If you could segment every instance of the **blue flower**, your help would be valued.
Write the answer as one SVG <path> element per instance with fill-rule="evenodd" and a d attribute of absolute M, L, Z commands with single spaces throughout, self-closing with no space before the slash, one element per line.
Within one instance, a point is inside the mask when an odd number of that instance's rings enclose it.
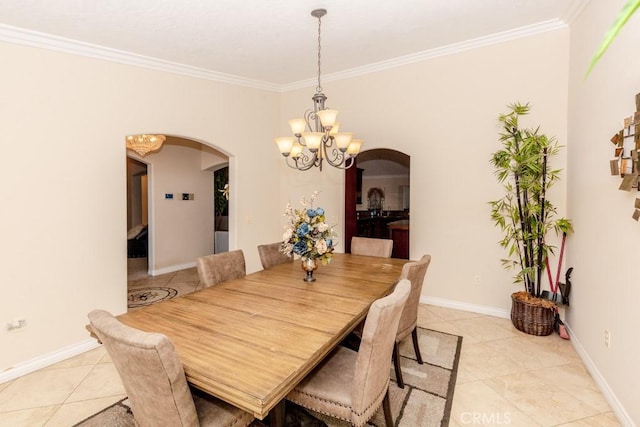
<path fill-rule="evenodd" d="M 307 223 L 303 223 L 298 227 L 297 231 L 297 235 L 301 237 L 309 233 L 309 226 Z"/>
<path fill-rule="evenodd" d="M 332 246 L 332 239 L 325 239 L 325 242 L 328 248 L 331 248 Z"/>
<path fill-rule="evenodd" d="M 324 215 L 325 212 L 323 208 L 319 207 L 316 210 L 316 214 L 319 215 Z"/>
<path fill-rule="evenodd" d="M 308 209 L 307 211 L 307 215 L 311 218 L 313 218 L 315 215 L 316 217 L 317 211 L 313 209 Z"/>
<path fill-rule="evenodd" d="M 301 240 L 301 241 L 296 242 L 293 248 L 293 251 L 297 254 L 302 256 L 303 255 L 307 252 L 307 247 L 306 242 Z"/>

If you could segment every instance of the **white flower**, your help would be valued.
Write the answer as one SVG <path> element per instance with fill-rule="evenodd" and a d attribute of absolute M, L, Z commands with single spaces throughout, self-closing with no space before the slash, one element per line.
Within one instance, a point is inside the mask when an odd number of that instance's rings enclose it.
<path fill-rule="evenodd" d="M 284 233 L 282 239 L 283 241 L 287 241 L 291 238 L 293 234 L 293 230 L 289 228 L 287 228 Z"/>
<path fill-rule="evenodd" d="M 323 239 L 321 239 L 315 242 L 315 248 L 317 252 L 319 255 L 323 255 L 327 250 L 327 248 L 326 241 Z"/>
<path fill-rule="evenodd" d="M 320 233 L 324 233 L 326 231 L 330 228 L 326 223 L 322 222 L 318 224 L 317 225 L 317 229 Z"/>
<path fill-rule="evenodd" d="M 290 203 L 287 203 L 287 205 L 285 211 L 283 215 L 286 216 L 291 217 L 293 214 L 293 209 Z"/>

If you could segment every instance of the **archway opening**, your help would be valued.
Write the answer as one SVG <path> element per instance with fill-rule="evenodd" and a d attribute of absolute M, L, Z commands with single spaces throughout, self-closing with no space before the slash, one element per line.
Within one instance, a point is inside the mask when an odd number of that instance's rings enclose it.
<path fill-rule="evenodd" d="M 350 253 L 350 241 L 353 236 L 358 236 L 376 238 L 389 238 L 394 240 L 393 257 L 409 259 L 410 205 L 410 156 L 396 150 L 384 149 L 375 149 L 361 152 L 357 158 L 357 163 L 354 168 L 347 170 L 345 182 L 345 251 Z"/>

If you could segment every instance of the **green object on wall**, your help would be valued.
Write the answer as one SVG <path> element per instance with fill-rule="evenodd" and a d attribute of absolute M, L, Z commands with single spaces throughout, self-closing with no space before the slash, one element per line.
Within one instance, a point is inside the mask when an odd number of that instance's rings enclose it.
<path fill-rule="evenodd" d="M 640 6 L 640 0 L 628 0 L 627 2 L 616 18 L 613 25 L 609 29 L 600 47 L 592 59 L 586 74 L 587 76 L 615 38 L 621 29 Z"/>

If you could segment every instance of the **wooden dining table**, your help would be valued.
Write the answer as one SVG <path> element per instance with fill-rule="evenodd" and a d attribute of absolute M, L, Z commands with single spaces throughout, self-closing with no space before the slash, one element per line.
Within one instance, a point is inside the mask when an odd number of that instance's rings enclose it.
<path fill-rule="evenodd" d="M 125 324 L 144 331 L 162 333 L 170 338 L 184 367 L 187 380 L 192 386 L 263 419 L 270 413 L 270 425 L 281 425 L 284 417 L 284 397 L 364 319 L 372 302 L 392 291 L 407 260 L 361 256 L 349 254 L 335 254 L 329 265 L 320 265 L 314 273 L 315 282 L 309 283 L 302 280 L 305 276 L 300 260 L 283 264 L 169 300 L 131 311 L 117 317 Z"/>

